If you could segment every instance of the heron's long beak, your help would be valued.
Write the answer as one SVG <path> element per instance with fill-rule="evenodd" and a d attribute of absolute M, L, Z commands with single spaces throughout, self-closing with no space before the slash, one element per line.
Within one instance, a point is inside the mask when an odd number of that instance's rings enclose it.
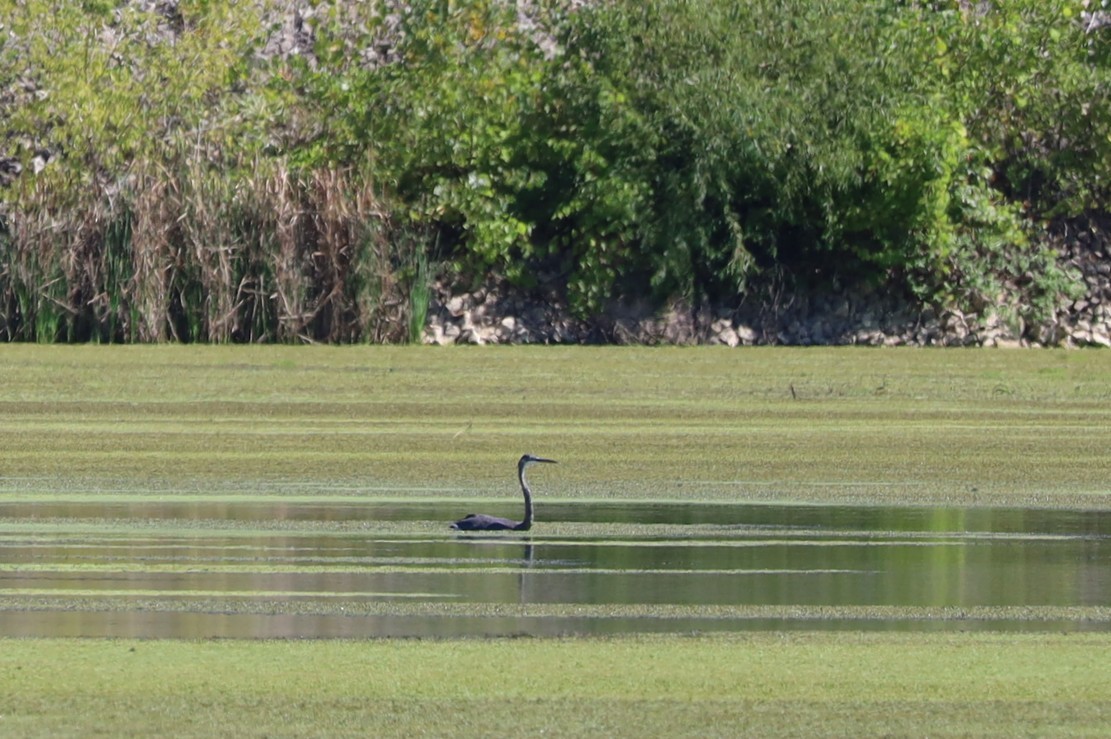
<path fill-rule="evenodd" d="M 534 460 L 535 462 L 548 463 L 554 463 L 552 464 L 559 463 L 555 460 L 554 460 L 543 458 L 535 458 Z"/>

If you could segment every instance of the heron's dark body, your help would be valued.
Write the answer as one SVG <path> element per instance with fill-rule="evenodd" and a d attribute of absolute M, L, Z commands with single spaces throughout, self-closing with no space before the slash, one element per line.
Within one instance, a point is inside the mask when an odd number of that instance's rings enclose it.
<path fill-rule="evenodd" d="M 464 531 L 492 531 L 505 530 L 526 531 L 531 528 L 533 519 L 533 506 L 531 492 L 525 478 L 525 468 L 529 465 L 535 463 L 555 463 L 555 461 L 526 454 L 519 459 L 518 466 L 518 476 L 525 504 L 525 515 L 524 520 L 520 521 L 483 514 L 469 514 L 451 525 L 452 529 Z"/>
<path fill-rule="evenodd" d="M 459 530 L 515 530 L 522 531 L 531 529 L 531 522 L 517 521 L 510 519 L 492 516 L 485 514 L 475 514 L 471 513 L 452 524 L 452 528 Z"/>

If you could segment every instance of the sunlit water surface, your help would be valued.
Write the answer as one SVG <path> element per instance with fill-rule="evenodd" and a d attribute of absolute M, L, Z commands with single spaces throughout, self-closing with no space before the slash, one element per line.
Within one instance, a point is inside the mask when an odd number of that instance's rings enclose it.
<path fill-rule="evenodd" d="M 540 522 L 530 532 L 459 536 L 446 523 L 469 509 L 470 504 L 318 503 L 262 498 L 244 504 L 212 501 L 88 503 L 0 502 L 0 633 L 9 636 L 228 637 L 333 637 L 537 635 L 806 629 L 1111 629 L 1111 513 L 1031 509 L 677 504 L 545 504 Z"/>

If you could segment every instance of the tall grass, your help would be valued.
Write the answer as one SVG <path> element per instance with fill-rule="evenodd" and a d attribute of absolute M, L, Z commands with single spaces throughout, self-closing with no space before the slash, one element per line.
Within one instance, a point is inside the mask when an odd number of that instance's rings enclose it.
<path fill-rule="evenodd" d="M 427 317 L 431 291 L 428 276 L 428 258 L 422 254 L 418 254 L 416 270 L 410 295 L 409 326 L 408 337 L 409 343 L 419 343 Z"/>
<path fill-rule="evenodd" d="M 8 340 L 51 341 L 311 342 L 402 341 L 409 339 L 411 302 L 403 270 L 419 260 L 412 254 L 425 246 L 412 238 L 395 238 L 396 227 L 367 178 L 338 168 L 297 176 L 279 163 L 260 159 L 237 177 L 213 170 L 195 159 L 172 172 L 151 163 L 139 164 L 123 182 L 97 185 L 82 192 L 79 203 L 61 199 L 59 192 L 75 192 L 33 182 L 9 220 L 7 269 L 0 275 L 0 335 Z"/>

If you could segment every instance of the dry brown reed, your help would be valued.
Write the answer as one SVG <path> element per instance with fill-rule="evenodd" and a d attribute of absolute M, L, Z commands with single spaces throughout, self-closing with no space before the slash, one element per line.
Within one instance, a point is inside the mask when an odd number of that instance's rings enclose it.
<path fill-rule="evenodd" d="M 408 339 L 412 269 L 426 245 L 397 226 L 367 176 L 339 169 L 296 174 L 277 161 L 256 161 L 230 171 L 216 168 L 199 156 L 173 172 L 160 165 L 135 164 L 126 178 L 82 188 L 49 186 L 33 180 L 10 207 L 0 282 L 0 336 L 9 340 L 139 342 L 398 342 Z M 62 202 L 60 192 L 81 193 Z"/>

